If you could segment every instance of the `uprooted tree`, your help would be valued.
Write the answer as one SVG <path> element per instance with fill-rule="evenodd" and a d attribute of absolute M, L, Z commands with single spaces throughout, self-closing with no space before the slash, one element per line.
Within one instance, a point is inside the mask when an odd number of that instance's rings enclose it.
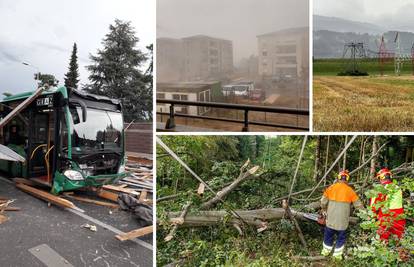
<path fill-rule="evenodd" d="M 322 227 L 315 222 L 319 208 L 319 200 L 324 189 L 333 182 L 337 172 L 344 167 L 350 170 L 352 179 L 351 183 L 365 203 L 374 183 L 373 174 L 382 167 L 389 167 L 404 190 L 407 216 L 412 216 L 413 210 L 410 200 L 410 191 L 414 191 L 412 154 L 413 138 L 397 136 L 321 136 L 304 138 L 300 136 L 269 137 L 262 140 L 260 145 L 249 152 L 244 144 L 255 143 L 257 136 L 164 136 L 158 140 L 157 158 L 158 226 L 158 264 L 202 265 L 206 266 L 231 264 L 254 265 L 285 265 L 293 260 L 293 264 L 301 265 L 302 260 L 329 260 L 318 255 L 322 240 Z M 371 263 L 378 253 L 382 255 L 376 265 L 386 264 L 398 258 L 402 265 L 412 263 L 412 256 L 401 257 L 411 245 L 398 245 L 402 252 L 383 254 L 385 244 L 376 243 L 373 219 L 365 213 L 355 214 L 351 219 L 350 239 L 354 241 L 349 245 L 347 263 Z M 402 243 L 410 243 L 414 237 L 407 234 Z M 409 219 L 407 231 L 414 229 Z"/>

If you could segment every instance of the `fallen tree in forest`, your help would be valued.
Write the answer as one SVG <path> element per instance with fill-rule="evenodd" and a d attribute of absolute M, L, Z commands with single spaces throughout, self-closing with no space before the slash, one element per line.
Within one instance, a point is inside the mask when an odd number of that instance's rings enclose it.
<path fill-rule="evenodd" d="M 222 200 L 230 193 L 242 183 L 248 179 L 253 176 L 253 175 L 259 168 L 259 166 L 256 166 L 244 172 L 244 170 L 247 166 L 249 164 L 248 160 L 242 167 L 239 175 L 237 179 L 235 179 L 232 183 L 221 190 L 211 199 L 201 205 L 201 209 L 208 209 L 212 207 Z"/>
<path fill-rule="evenodd" d="M 206 211 L 188 212 L 184 219 L 183 223 L 179 226 L 188 226 L 192 227 L 203 226 L 207 226 L 219 224 L 223 222 L 230 225 L 243 223 L 239 219 L 233 217 L 229 218 L 229 213 L 224 210 L 218 210 L 216 211 Z M 234 212 L 238 214 L 243 221 L 244 222 L 250 225 L 261 227 L 268 222 L 274 221 L 282 219 L 286 217 L 285 210 L 284 208 L 265 208 L 267 209 L 247 210 L 235 210 Z M 291 212 L 294 218 L 304 221 L 311 221 L 303 216 L 306 214 L 306 213 L 290 209 Z M 179 217 L 181 212 L 168 212 L 167 215 L 171 222 L 175 222 L 175 218 Z M 355 224 L 359 220 L 355 217 L 350 217 L 350 223 Z"/>

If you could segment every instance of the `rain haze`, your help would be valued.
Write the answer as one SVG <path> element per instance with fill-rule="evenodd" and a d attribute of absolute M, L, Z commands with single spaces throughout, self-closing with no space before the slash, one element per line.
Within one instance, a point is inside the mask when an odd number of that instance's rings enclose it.
<path fill-rule="evenodd" d="M 309 7 L 308 0 L 213 0 L 206 1 L 204 0 L 157 0 L 157 38 L 164 37 L 180 38 L 200 34 L 226 39 L 233 41 L 234 63 L 237 65 L 240 60 L 253 54 L 257 54 L 257 41 L 256 36 L 262 34 L 290 28 L 303 27 L 307 27 L 309 23 Z"/>
<path fill-rule="evenodd" d="M 187 131 L 216 130 L 240 131 L 237 124 L 242 115 L 241 109 L 229 112 L 227 104 L 236 104 L 240 107 L 253 106 L 269 106 L 275 109 L 271 112 L 250 112 L 250 121 L 260 121 L 264 127 L 255 130 L 273 131 L 282 124 L 295 129 L 308 129 L 308 120 L 307 113 L 309 100 L 309 0 L 157 0 L 157 38 L 156 45 L 157 99 L 164 99 L 157 104 L 158 120 L 163 122 L 168 101 L 195 101 L 205 106 L 197 107 L 188 102 L 180 102 L 188 105 L 176 110 L 182 117 L 165 126 L 168 130 L 178 123 Z M 278 115 L 275 107 L 285 107 L 305 110 L 304 116 L 290 116 L 296 112 L 282 116 Z M 214 108 L 213 102 L 223 103 L 224 108 Z M 236 122 L 229 126 L 226 121 Z"/>
<path fill-rule="evenodd" d="M 54 1 L 50 0 L 34 1 L 10 1 L 0 0 L 0 22 L 2 26 L 0 33 L 0 94 L 5 92 L 16 93 L 33 90 L 36 85 L 33 75 L 38 71 L 55 75 L 60 84 L 64 84 L 64 75 L 67 71 L 73 43 L 77 42 L 80 79 L 80 84 L 88 83 L 88 73 L 85 66 L 90 64 L 89 54 L 96 54 L 97 50 L 102 48 L 101 41 L 109 31 L 109 25 L 113 23 L 115 19 L 130 21 L 135 29 L 137 37 L 140 39 L 139 48 L 146 53 L 145 47 L 153 42 L 155 35 L 154 31 L 155 9 L 153 1 L 138 0 L 112 1 L 108 0 L 68 1 Z M 21 62 L 27 62 L 35 67 L 24 66 Z"/>
<path fill-rule="evenodd" d="M 320 0 L 315 0 L 313 5 L 314 7 L 314 14 L 317 15 L 336 17 L 350 20 L 370 23 L 375 24 L 387 30 L 407 30 L 414 29 L 414 16 L 412 16 L 412 11 L 414 8 L 414 2 L 411 0 L 395 0 L 391 1 L 387 0 L 352 0 L 342 1 Z"/>

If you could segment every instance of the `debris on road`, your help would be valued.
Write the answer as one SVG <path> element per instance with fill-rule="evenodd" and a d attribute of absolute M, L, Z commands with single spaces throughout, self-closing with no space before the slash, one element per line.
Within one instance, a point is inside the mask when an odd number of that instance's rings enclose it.
<path fill-rule="evenodd" d="M 48 202 L 64 208 L 68 208 L 76 210 L 81 212 L 85 212 L 83 210 L 79 208 L 71 202 L 67 200 L 47 192 L 30 186 L 19 182 L 15 183 L 16 187 L 34 196 L 47 201 Z"/>
<path fill-rule="evenodd" d="M 86 228 L 94 232 L 97 232 L 97 227 L 95 225 L 91 225 L 86 223 L 86 224 L 81 225 L 82 228 Z"/>
<path fill-rule="evenodd" d="M 149 234 L 153 232 L 153 225 L 152 225 L 145 227 L 134 230 L 126 233 L 117 235 L 115 236 L 118 240 L 123 241 L 129 240 L 135 238 L 136 238 Z"/>

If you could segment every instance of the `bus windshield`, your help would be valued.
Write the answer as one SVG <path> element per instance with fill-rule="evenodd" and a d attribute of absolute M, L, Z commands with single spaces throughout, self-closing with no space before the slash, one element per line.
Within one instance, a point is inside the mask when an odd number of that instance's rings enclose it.
<path fill-rule="evenodd" d="M 122 148 L 122 138 L 123 122 L 122 113 L 118 112 L 87 108 L 87 118 L 85 122 L 82 121 L 82 109 L 79 107 L 71 107 L 70 110 L 71 115 L 72 141 L 72 152 L 76 154 L 81 154 L 90 152 L 105 151 L 121 152 Z"/>

